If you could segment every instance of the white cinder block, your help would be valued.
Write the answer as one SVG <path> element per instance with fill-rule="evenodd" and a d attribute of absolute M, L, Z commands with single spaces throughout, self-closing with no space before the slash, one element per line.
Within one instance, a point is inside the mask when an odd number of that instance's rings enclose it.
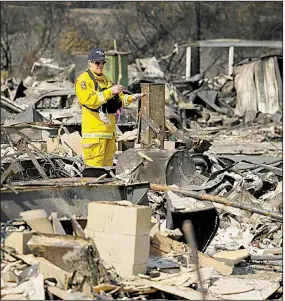
<path fill-rule="evenodd" d="M 132 264 L 134 265 L 147 263 L 149 258 L 150 240 L 149 235 L 143 236 L 131 236 L 127 235 L 111 234 L 93 231 L 87 229 L 86 233 L 94 242 L 97 248 L 101 258 L 107 262 L 115 262 L 125 264 Z"/>
<path fill-rule="evenodd" d="M 150 242 L 151 212 L 151 208 L 147 206 L 134 205 L 127 202 L 125 204 L 114 202 L 91 202 L 88 206 L 88 218 L 85 230 L 86 234 L 93 240 L 97 248 L 101 258 L 107 263 L 112 264 L 117 271 L 122 276 L 128 276 L 146 272 L 149 256 Z"/>
<path fill-rule="evenodd" d="M 118 204 L 114 202 L 91 202 L 88 206 L 88 215 L 87 226 L 86 226 L 89 230 L 93 230 L 97 232 L 101 232 L 113 234 L 134 235 L 149 235 L 151 224 L 151 208 L 147 206 L 135 205 L 130 206 L 122 205 Z"/>

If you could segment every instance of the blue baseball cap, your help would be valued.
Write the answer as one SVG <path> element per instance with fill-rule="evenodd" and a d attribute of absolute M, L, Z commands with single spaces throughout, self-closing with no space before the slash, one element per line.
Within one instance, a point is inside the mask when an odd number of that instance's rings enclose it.
<path fill-rule="evenodd" d="M 92 48 L 88 54 L 88 60 L 96 61 L 100 62 L 105 61 L 107 61 L 107 58 L 105 57 L 105 53 L 103 49 L 101 48 L 93 48 L 93 50 Z"/>

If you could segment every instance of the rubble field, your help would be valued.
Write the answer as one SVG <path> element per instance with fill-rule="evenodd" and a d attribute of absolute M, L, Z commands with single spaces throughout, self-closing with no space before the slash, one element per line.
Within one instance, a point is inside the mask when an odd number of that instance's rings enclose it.
<path fill-rule="evenodd" d="M 251 64 L 274 64 L 274 56 L 251 62 L 241 62 L 235 66 L 233 76 L 206 78 L 204 74 L 198 74 L 187 80 L 166 79 L 155 58 L 140 60 L 129 66 L 129 92 L 136 93 L 142 89 L 149 89 L 150 94 L 145 102 L 150 106 L 162 100 L 164 109 L 140 111 L 137 104 L 126 107 L 117 120 L 117 148 L 113 167 L 92 167 L 84 165 L 81 146 L 81 110 L 74 91 L 74 84 L 71 80 L 75 66 L 60 67 L 51 60 L 43 59 L 35 63 L 30 76 L 21 81 L 11 78 L 1 83 L 1 300 L 129 300 L 170 299 L 203 300 L 283 300 L 282 264 L 283 248 L 283 208 L 282 197 L 283 175 L 282 141 L 283 137 L 282 102 L 278 93 L 280 87 L 267 81 L 265 96 L 258 89 L 252 94 L 244 92 L 243 75 L 255 70 Z M 163 94 L 153 90 L 162 87 Z"/>

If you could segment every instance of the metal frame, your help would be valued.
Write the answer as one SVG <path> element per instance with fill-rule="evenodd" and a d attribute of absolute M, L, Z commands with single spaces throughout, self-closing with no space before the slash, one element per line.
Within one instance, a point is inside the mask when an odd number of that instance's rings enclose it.
<path fill-rule="evenodd" d="M 229 39 L 217 39 L 213 40 L 194 41 L 186 43 L 174 44 L 175 48 L 177 49 L 186 47 L 186 66 L 185 75 L 187 81 L 191 76 L 191 47 L 218 47 L 229 48 L 229 56 L 228 71 L 228 75 L 231 76 L 233 72 L 234 56 L 234 47 L 260 47 L 271 48 L 282 49 L 283 45 L 282 41 L 265 41 L 251 40 Z"/>
<path fill-rule="evenodd" d="M 58 216 L 59 218 L 74 214 L 81 218 L 87 218 L 87 211 L 89 202 L 94 201 L 113 201 L 128 200 L 137 205 L 149 205 L 147 194 L 150 186 L 148 182 L 129 184 L 114 182 L 109 183 L 85 185 L 84 182 L 82 185 L 68 184 L 66 183 L 59 187 L 55 185 L 53 186 L 40 186 L 41 180 L 39 180 L 39 186 L 34 185 L 29 187 L 25 186 L 17 186 L 17 183 L 11 183 L 13 187 L 18 193 L 16 194 L 7 188 L 1 188 L 1 221 L 4 222 L 8 220 L 19 218 L 19 213 L 23 211 L 38 209 L 45 209 L 49 216 L 52 212 L 58 212 Z M 83 178 L 77 178 L 80 180 Z"/>

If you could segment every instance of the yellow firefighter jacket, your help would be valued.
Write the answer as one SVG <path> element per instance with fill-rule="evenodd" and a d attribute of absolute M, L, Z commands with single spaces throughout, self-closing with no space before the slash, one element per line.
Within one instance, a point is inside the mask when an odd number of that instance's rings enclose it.
<path fill-rule="evenodd" d="M 115 135 L 116 128 L 115 127 L 115 113 L 110 114 L 106 114 L 112 122 L 108 125 L 101 121 L 99 117 L 99 113 L 93 111 L 87 108 L 98 109 L 110 99 L 114 96 L 111 91 L 112 84 L 110 80 L 103 74 L 99 76 L 92 72 L 95 77 L 95 79 L 101 89 L 106 89 L 100 92 L 100 91 L 96 89 L 93 81 L 90 76 L 87 72 L 83 72 L 77 79 L 75 85 L 75 91 L 78 99 L 82 107 L 82 137 L 85 141 L 88 140 L 92 140 L 92 138 L 99 138 L 112 139 L 113 135 Z M 133 100 L 131 95 L 126 95 L 120 92 L 119 97 L 122 102 L 122 107 L 127 106 L 134 101 Z"/>

